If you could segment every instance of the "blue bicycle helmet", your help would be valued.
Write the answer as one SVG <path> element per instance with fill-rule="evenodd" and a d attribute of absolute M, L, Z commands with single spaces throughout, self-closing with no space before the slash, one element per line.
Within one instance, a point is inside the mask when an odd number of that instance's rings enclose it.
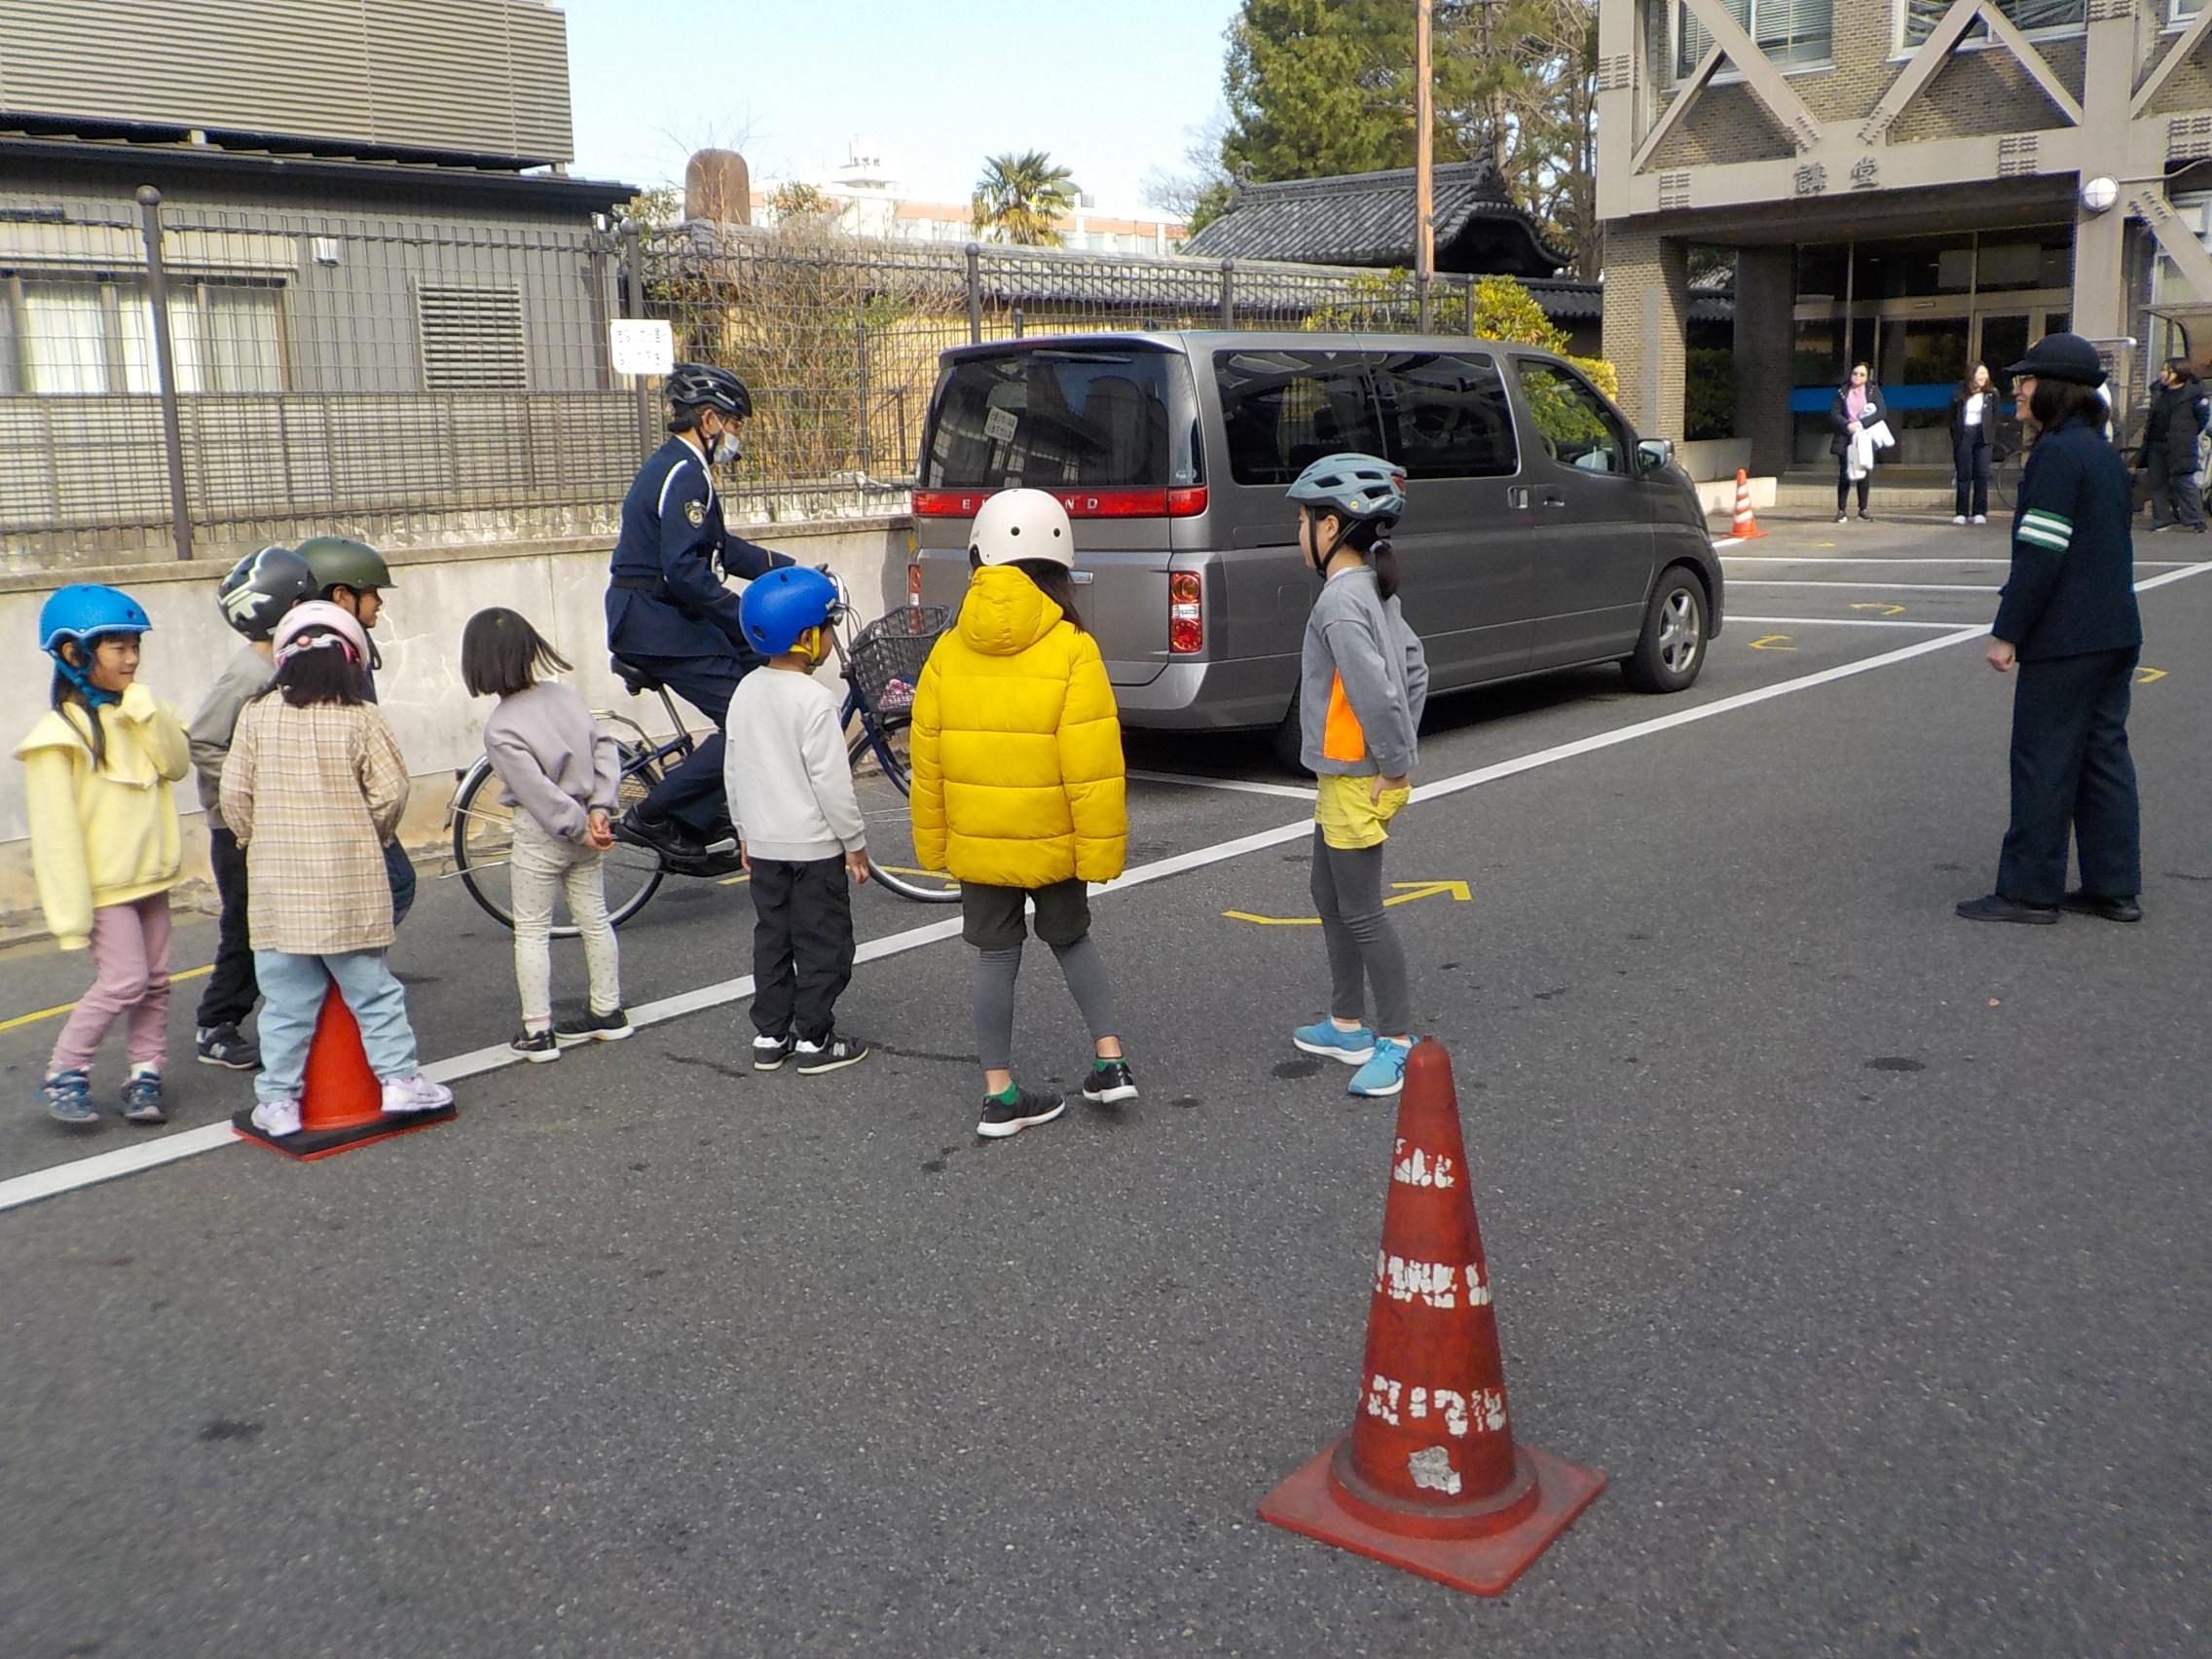
<path fill-rule="evenodd" d="M 821 571 L 796 566 L 775 568 L 751 583 L 741 597 L 741 627 L 749 643 L 763 655 L 772 656 L 790 652 L 803 633 L 832 621 L 840 603 L 835 583 Z"/>
<path fill-rule="evenodd" d="M 1331 513 L 1349 523 L 1379 522 L 1387 527 L 1400 517 L 1404 509 L 1403 471 L 1381 457 L 1348 451 L 1324 457 L 1307 466 L 1285 492 L 1290 499 L 1316 511 Z"/>
<path fill-rule="evenodd" d="M 55 591 L 41 608 L 39 623 L 42 650 L 55 654 L 63 640 L 84 644 L 111 634 L 144 634 L 153 628 L 148 614 L 134 599 L 112 587 L 94 584 L 71 584 Z"/>

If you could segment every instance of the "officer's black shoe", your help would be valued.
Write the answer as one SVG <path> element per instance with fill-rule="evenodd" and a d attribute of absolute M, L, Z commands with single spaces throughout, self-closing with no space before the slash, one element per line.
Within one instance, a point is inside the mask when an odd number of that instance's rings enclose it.
<path fill-rule="evenodd" d="M 656 853 L 666 859 L 693 865 L 703 859 L 705 850 L 701 842 L 674 821 L 646 815 L 641 807 L 633 807 L 614 823 L 612 831 L 616 839 Z"/>
<path fill-rule="evenodd" d="M 2053 925 L 2060 919 L 2059 906 L 2029 904 L 1995 894 L 1983 898 L 1958 903 L 1954 912 L 1961 918 L 1976 921 L 2005 922 L 2034 925 Z"/>
<path fill-rule="evenodd" d="M 2119 923 L 2137 923 L 2143 919 L 2143 910 L 2137 900 L 2131 896 L 2095 895 L 2080 889 L 2066 893 L 2062 906 L 2065 910 Z"/>

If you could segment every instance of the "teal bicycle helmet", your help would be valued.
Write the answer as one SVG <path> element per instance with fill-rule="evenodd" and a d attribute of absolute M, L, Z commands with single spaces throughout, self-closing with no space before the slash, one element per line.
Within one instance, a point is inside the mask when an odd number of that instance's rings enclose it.
<path fill-rule="evenodd" d="M 1347 452 L 1324 457 L 1309 464 L 1285 492 L 1290 499 L 1318 512 L 1331 513 L 1349 523 L 1376 523 L 1387 528 L 1403 514 L 1403 472 L 1387 461 L 1369 454 Z"/>

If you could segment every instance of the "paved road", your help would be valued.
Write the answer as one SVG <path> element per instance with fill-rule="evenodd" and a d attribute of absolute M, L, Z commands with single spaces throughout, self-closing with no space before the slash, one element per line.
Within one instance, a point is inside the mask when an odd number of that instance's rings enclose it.
<path fill-rule="evenodd" d="M 1731 558 L 1733 619 L 1692 694 L 1647 700 L 1592 672 L 1445 702 L 1423 746 L 1426 780 L 1489 779 L 1417 806 L 1392 849 L 1392 876 L 1470 885 L 1400 907 L 1424 1023 L 1454 1051 L 1521 1435 L 1609 1473 L 1608 1492 L 1503 1603 L 1477 1602 L 1257 1524 L 1258 1496 L 1348 1422 L 1392 1123 L 1279 1041 L 1321 999 L 1316 939 L 1224 916 L 1308 914 L 1296 799 L 1177 783 L 1133 792 L 1132 864 L 1189 866 L 1097 901 L 1146 1098 L 994 1146 L 977 1142 L 961 945 L 901 947 L 863 968 L 844 1014 L 879 1058 L 823 1081 L 745 1072 L 742 1000 L 665 1021 L 624 1046 L 464 1081 L 460 1124 L 308 1167 L 237 1147 L 0 1213 L 0 1654 L 1089 1654 L 1102 1653 L 2175 1653 L 2201 1651 L 2212 1608 L 2207 1505 L 2203 938 L 2212 920 L 2210 571 L 2146 594 L 2149 666 L 2134 727 L 2147 798 L 2148 924 L 1973 929 L 1948 906 L 1988 887 L 2002 826 L 2007 687 L 1946 625 L 1986 622 L 2003 540 L 1938 526 L 1779 524 Z M 514 1022 L 503 940 L 450 885 L 433 884 L 396 952 L 430 1055 L 496 1044 Z M 661 999 L 745 972 L 744 892 L 685 883 L 624 934 L 632 1000 Z M 74 1141 L 22 1109 L 0 1118 L 0 1180 L 148 1139 L 119 1123 Z M 1031 1075 L 1074 1067 L 1082 1038 L 1043 959 L 1025 981 L 1019 1048 Z M 31 949 L 0 957 L 0 1020 L 73 995 L 79 965 Z M 1143 769 L 1269 782 L 1248 746 L 1140 744 Z M 243 1080 L 183 1067 L 176 1134 L 221 1118 Z M 0 1032 L 0 1081 L 27 1097 L 52 1032 L 42 1021 Z M 939 916 L 870 894 L 863 933 L 886 942 Z M 2178 562 L 2202 544 L 2166 535 L 2139 550 Z M 179 962 L 205 960 L 205 924 L 180 933 Z"/>

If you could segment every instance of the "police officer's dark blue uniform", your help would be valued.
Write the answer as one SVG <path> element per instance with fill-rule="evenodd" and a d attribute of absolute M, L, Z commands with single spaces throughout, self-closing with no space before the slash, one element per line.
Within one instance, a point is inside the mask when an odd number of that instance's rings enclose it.
<path fill-rule="evenodd" d="M 716 460 L 736 460 L 735 424 L 751 414 L 751 395 L 734 375 L 699 365 L 679 365 L 667 387 L 678 431 L 646 461 L 625 498 L 606 603 L 609 651 L 651 675 L 708 717 L 718 729 L 616 826 L 621 837 L 681 857 L 696 857 L 724 821 L 721 728 L 736 683 L 761 660 L 744 641 L 737 595 L 723 584 L 727 574 L 752 579 L 792 559 L 729 535 L 705 456 L 682 431 L 698 433 L 709 411 L 717 416 Z"/>
<path fill-rule="evenodd" d="M 2125 921 L 2140 919 L 2139 798 L 2125 726 L 2142 634 L 2133 581 L 2131 477 L 2125 461 L 2103 434 L 2104 405 L 2091 395 L 2071 419 L 2061 409 L 2070 387 L 2093 389 L 2105 377 L 2093 347 L 2077 335 L 2048 336 L 2007 373 L 2038 381 L 2032 412 L 2044 427 L 2025 463 L 2014 519 L 2011 566 L 1992 630 L 1991 663 L 2002 669 L 2018 662 L 2010 756 L 2011 821 L 2003 845 L 1995 895 L 1957 907 L 1968 919 L 2052 922 L 2063 907 Z M 2069 838 L 2077 842 L 2083 886 L 2070 894 L 2065 888 Z"/>

